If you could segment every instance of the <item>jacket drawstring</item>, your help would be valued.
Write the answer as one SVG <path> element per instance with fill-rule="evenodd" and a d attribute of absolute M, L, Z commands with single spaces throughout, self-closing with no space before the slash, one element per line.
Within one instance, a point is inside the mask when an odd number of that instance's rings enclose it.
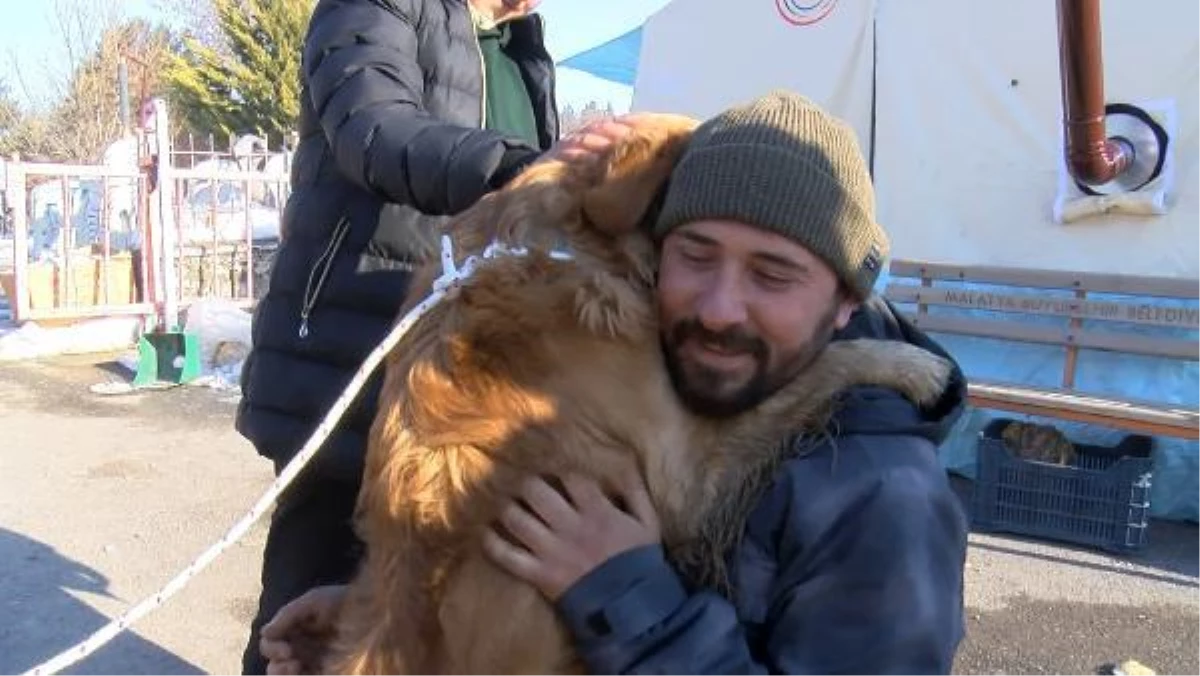
<path fill-rule="evenodd" d="M 349 230 L 349 219 L 343 217 L 336 226 L 329 243 L 310 270 L 305 290 L 303 305 L 301 310 L 298 336 L 302 341 L 309 336 L 308 320 L 321 290 L 324 285 L 336 254 Z M 317 274 L 319 268 L 320 274 L 314 287 L 314 278 Z"/>

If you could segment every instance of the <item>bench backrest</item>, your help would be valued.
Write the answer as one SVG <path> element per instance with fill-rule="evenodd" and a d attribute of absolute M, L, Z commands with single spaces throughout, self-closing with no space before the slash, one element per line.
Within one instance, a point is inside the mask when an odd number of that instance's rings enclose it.
<path fill-rule="evenodd" d="M 883 295 L 898 306 L 920 328 L 929 331 L 1065 346 L 1067 350 L 1062 386 L 1073 387 L 1078 349 L 1083 348 L 1197 361 L 1200 348 L 1198 340 L 1084 328 L 1083 321 L 1158 326 L 1200 330 L 1200 308 L 1166 307 L 1140 301 L 1097 298 L 1093 294 L 1110 294 L 1196 301 L 1200 296 L 1200 281 L 1103 273 L 1082 273 L 1015 268 L 924 263 L 897 259 L 890 264 L 890 280 Z M 930 314 L 929 306 L 947 306 L 988 312 L 963 315 Z M 1069 319 L 1063 326 L 1055 326 L 1025 321 L 1023 315 L 1055 316 Z M 1021 287 L 1021 291 L 990 291 L 968 288 L 963 283 Z M 1045 293 L 1052 290 L 1073 292 L 1071 297 Z M 904 309 L 915 304 L 915 311 Z"/>

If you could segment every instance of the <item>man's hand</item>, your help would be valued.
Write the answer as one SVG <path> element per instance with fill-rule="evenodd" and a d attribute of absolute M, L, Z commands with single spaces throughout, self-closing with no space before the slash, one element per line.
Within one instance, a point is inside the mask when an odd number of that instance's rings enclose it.
<path fill-rule="evenodd" d="M 533 584 L 551 601 L 555 601 L 576 582 L 613 556 L 638 547 L 660 542 L 658 518 L 640 475 L 633 471 L 618 488 L 618 498 L 624 510 L 605 495 L 597 481 L 576 475 L 564 477 L 565 496 L 540 477 L 531 477 L 524 483 L 519 497 L 509 502 L 501 512 L 500 523 L 516 540 L 517 545 L 505 538 L 493 527 L 484 532 L 484 550 L 495 563 L 515 576 Z"/>
<path fill-rule="evenodd" d="M 261 628 L 260 652 L 268 661 L 267 674 L 310 674 L 325 673 L 326 668 L 323 663 L 330 639 L 334 636 L 336 620 L 346 596 L 347 587 L 342 584 L 314 588 L 282 607 L 270 621 Z"/>
<path fill-rule="evenodd" d="M 600 119 L 584 125 L 564 136 L 541 156 L 537 161 L 560 161 L 570 163 L 584 163 L 597 161 L 604 156 L 608 149 L 630 133 L 635 127 L 623 117 Z"/>
<path fill-rule="evenodd" d="M 563 137 L 540 157 L 538 161 L 592 162 L 603 158 L 610 147 L 616 144 L 636 129 L 662 124 L 667 120 L 674 120 L 680 117 L 675 114 L 640 112 L 595 120 L 584 125 Z"/>

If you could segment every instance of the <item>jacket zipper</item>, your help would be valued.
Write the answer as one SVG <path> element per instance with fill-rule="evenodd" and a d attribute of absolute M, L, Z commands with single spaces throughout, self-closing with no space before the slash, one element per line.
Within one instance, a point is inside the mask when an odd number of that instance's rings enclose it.
<path fill-rule="evenodd" d="M 344 217 L 339 220 L 325 249 L 310 270 L 305 290 L 298 332 L 298 337 L 302 340 L 307 339 L 310 334 L 308 320 L 326 280 L 336 255 L 349 229 L 349 219 Z M 316 276 L 319 268 L 320 274 Z"/>
<path fill-rule="evenodd" d="M 544 57 L 550 65 L 549 92 L 549 96 L 551 104 L 551 108 L 550 112 L 554 119 L 554 138 L 550 140 L 552 143 L 561 137 L 561 122 L 557 105 L 555 66 L 553 60 L 545 46 L 545 18 L 540 14 L 535 14 L 535 18 L 538 26 L 538 41 L 539 47 Z"/>
<path fill-rule="evenodd" d="M 479 60 L 481 79 L 480 114 L 480 129 L 486 128 L 487 84 L 486 66 L 484 57 L 475 25 L 472 18 L 472 29 L 475 35 L 473 40 Z"/>

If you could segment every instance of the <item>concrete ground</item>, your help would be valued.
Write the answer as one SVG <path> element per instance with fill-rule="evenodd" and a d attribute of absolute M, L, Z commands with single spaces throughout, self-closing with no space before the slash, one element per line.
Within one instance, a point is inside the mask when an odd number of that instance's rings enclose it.
<path fill-rule="evenodd" d="M 233 406 L 227 393 L 192 387 L 107 398 L 90 393 L 87 386 L 119 377 L 91 365 L 93 358 L 58 358 L 48 362 L 0 363 L 0 560 L 17 564 L 0 566 L 0 674 L 25 671 L 80 640 L 163 585 L 215 541 L 246 512 L 272 479 L 270 465 L 231 429 Z M 259 525 L 170 600 L 101 650 L 69 670 L 73 673 L 238 673 L 246 630 L 256 605 L 259 564 L 266 529 Z"/>
<path fill-rule="evenodd" d="M 271 481 L 270 467 L 232 429 L 233 400 L 225 393 L 192 387 L 122 396 L 99 397 L 87 389 L 91 384 L 115 378 L 104 359 L 93 356 L 0 364 L 0 562 L 0 673 L 23 672 L 73 644 L 165 583 L 239 519 Z M 1085 549 L 1008 536 L 972 533 L 967 573 L 968 633 L 956 663 L 955 673 L 1094 673 L 1100 664 L 1133 658 L 1163 673 L 1199 673 L 1197 526 L 1155 522 L 1147 551 L 1132 558 L 1113 557 Z M 94 655 L 69 670 L 74 673 L 236 673 L 255 599 L 264 529 L 260 524 L 172 599 Z"/>

